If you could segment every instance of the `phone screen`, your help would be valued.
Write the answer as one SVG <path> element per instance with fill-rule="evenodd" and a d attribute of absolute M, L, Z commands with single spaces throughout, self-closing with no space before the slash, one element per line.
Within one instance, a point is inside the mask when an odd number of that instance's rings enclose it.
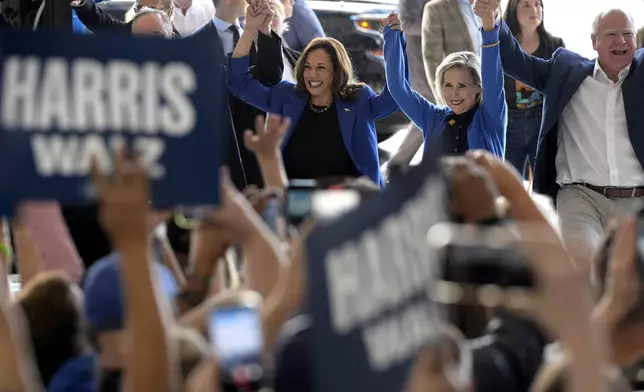
<path fill-rule="evenodd" d="M 259 311 L 255 308 L 230 306 L 217 309 L 211 313 L 209 328 L 210 338 L 220 366 L 220 376 L 222 385 L 226 391 L 255 391 L 259 389 L 264 375 L 262 366 L 263 338 L 261 319 Z"/>
<path fill-rule="evenodd" d="M 313 188 L 297 188 L 289 188 L 287 192 L 287 197 L 286 206 L 288 218 L 290 223 L 295 225 L 299 224 L 311 214 L 312 196 L 315 189 Z"/>

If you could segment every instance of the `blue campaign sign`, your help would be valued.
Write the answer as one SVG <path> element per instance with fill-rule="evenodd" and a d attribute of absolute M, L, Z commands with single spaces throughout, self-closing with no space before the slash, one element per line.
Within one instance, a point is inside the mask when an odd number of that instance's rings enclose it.
<path fill-rule="evenodd" d="M 426 238 L 427 232 L 432 225 L 445 220 L 445 187 L 442 177 L 436 174 L 434 161 L 428 159 L 391 184 L 384 193 L 366 201 L 360 207 L 333 223 L 316 229 L 307 240 L 308 280 L 308 310 L 312 318 L 311 344 L 313 348 L 314 384 L 319 392 L 401 391 L 408 373 L 408 369 L 419 348 L 435 336 L 437 323 L 441 318 L 438 305 L 430 300 L 428 291 L 437 277 L 437 256 L 430 250 Z"/>
<path fill-rule="evenodd" d="M 213 47 L 207 36 L 196 36 L 189 40 L 167 40 L 160 38 L 119 35 L 86 36 L 61 31 L 33 32 L 7 30 L 0 33 L 0 202 L 5 207 L 22 200 L 57 200 L 63 203 L 82 204 L 94 198 L 88 176 L 92 157 L 96 156 L 102 167 L 110 168 L 112 154 L 116 146 L 125 142 L 137 153 L 149 169 L 152 180 L 152 203 L 157 206 L 218 204 L 219 199 L 218 169 L 225 159 L 225 149 L 230 121 L 223 70 L 224 56 L 221 51 L 203 49 Z"/>

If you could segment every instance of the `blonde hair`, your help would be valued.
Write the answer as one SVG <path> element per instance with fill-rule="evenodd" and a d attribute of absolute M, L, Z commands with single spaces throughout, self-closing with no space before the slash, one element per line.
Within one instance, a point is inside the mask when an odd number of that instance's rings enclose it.
<path fill-rule="evenodd" d="M 444 82 L 444 75 L 449 69 L 456 68 L 464 69 L 469 71 L 475 84 L 482 88 L 481 60 L 475 53 L 465 51 L 450 54 L 441 62 L 436 71 L 435 82 L 435 89 L 437 93 L 437 99 L 441 104 L 445 105 L 445 104 L 442 92 L 442 86 Z M 482 95 L 480 95 L 478 100 L 482 99 Z"/>

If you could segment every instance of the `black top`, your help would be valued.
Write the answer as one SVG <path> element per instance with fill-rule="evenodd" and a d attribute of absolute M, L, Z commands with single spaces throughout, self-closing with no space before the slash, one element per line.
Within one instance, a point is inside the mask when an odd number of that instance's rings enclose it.
<path fill-rule="evenodd" d="M 462 155 L 469 149 L 468 138 L 468 132 L 474 116 L 479 107 L 478 103 L 468 111 L 459 115 L 452 113 L 447 119 L 445 128 L 438 137 L 437 142 L 440 147 L 443 154 L 446 155 Z"/>
<path fill-rule="evenodd" d="M 512 78 L 506 75 L 504 82 L 506 99 L 509 110 L 523 110 L 542 106 L 543 100 L 543 95 L 539 92 Z M 562 38 L 556 38 L 551 41 L 542 41 L 537 49 L 532 55 L 544 59 L 550 59 L 555 51 L 560 47 L 565 47 Z"/>
<path fill-rule="evenodd" d="M 333 103 L 328 107 L 322 107 L 307 105 L 294 129 L 293 133 L 288 141 L 283 155 L 284 163 L 288 177 L 292 179 L 316 179 L 328 177 L 359 177 L 360 173 L 357 169 L 345 146 L 340 129 L 335 103 Z"/>

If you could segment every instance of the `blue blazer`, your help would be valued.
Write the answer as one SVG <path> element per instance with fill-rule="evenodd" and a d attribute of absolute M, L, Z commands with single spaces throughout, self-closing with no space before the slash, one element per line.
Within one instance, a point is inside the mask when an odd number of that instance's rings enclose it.
<path fill-rule="evenodd" d="M 386 64 L 386 77 L 388 89 L 404 113 L 422 130 L 425 142 L 425 152 L 429 151 L 432 142 L 436 140 L 446 128 L 446 122 L 453 112 L 448 106 L 436 106 L 412 89 L 409 80 L 409 74 L 404 33 L 386 27 L 384 31 L 384 53 Z M 468 143 L 470 149 L 484 149 L 503 159 L 505 151 L 507 120 L 507 104 L 505 99 L 503 71 L 499 57 L 499 45 L 486 48 L 482 48 L 482 102 L 468 130 Z M 484 45 L 495 44 L 499 39 L 499 31 L 497 27 L 494 31 L 482 32 Z"/>
<path fill-rule="evenodd" d="M 526 54 L 512 35 L 504 21 L 500 27 L 500 51 L 503 68 L 506 74 L 541 92 L 544 96 L 543 112 L 534 177 L 534 190 L 555 197 L 559 188 L 556 182 L 556 171 L 555 160 L 557 152 L 557 123 L 562 113 L 587 76 L 592 75 L 596 60 L 590 60 L 565 48 L 560 48 L 555 51 L 551 59 L 545 60 Z M 644 101 L 641 97 L 644 86 L 644 50 L 640 49 L 636 52 L 629 74 L 622 85 L 622 89 L 629 136 L 635 153 L 640 163 L 644 165 Z M 592 184 L 600 187 L 608 184 Z"/>
<path fill-rule="evenodd" d="M 342 136 L 346 149 L 356 166 L 359 172 L 381 186 L 385 186 L 380 169 L 375 120 L 388 116 L 399 109 L 395 101 L 386 89 L 378 96 L 370 87 L 364 86 L 357 94 L 356 98 L 352 101 L 336 101 L 336 108 Z M 275 87 L 266 87 L 254 78 L 249 71 L 249 60 L 247 56 L 239 58 L 233 58 L 229 56 L 227 66 L 228 87 L 231 94 L 256 107 L 269 113 L 275 113 L 291 119 L 291 126 L 284 141 L 282 148 L 286 146 L 298 122 L 300 116 L 308 103 L 308 94 L 296 92 L 294 83 L 282 81 Z"/>

